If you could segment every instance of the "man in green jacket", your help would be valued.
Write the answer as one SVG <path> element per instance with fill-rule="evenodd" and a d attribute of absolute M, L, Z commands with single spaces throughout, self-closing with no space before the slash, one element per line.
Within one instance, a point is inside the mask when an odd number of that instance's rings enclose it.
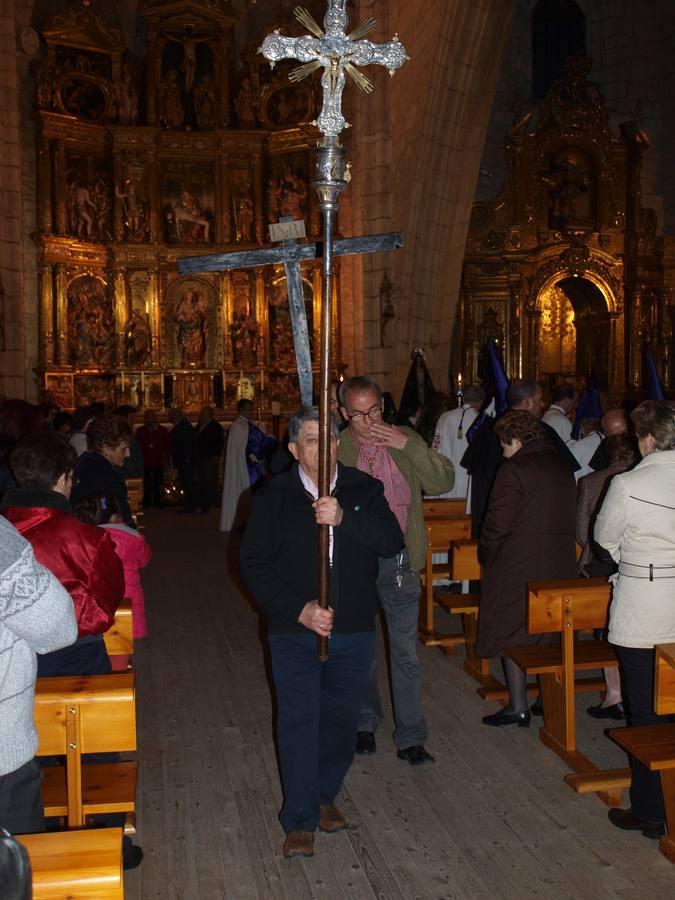
<path fill-rule="evenodd" d="M 413 765 L 435 761 L 424 746 L 428 736 L 428 728 L 421 709 L 421 673 L 417 653 L 419 602 L 421 588 L 419 574 L 425 563 L 426 539 L 422 508 L 422 494 L 434 496 L 449 491 L 454 483 L 454 471 L 451 462 L 426 445 L 423 439 L 410 428 L 390 426 L 382 420 L 382 393 L 378 383 L 366 376 L 356 376 L 342 383 L 339 394 L 341 411 L 349 426 L 340 436 L 338 458 L 343 464 L 357 468 L 383 482 L 385 497 L 405 536 L 405 549 L 394 557 L 380 560 L 377 586 L 388 629 L 391 663 L 391 677 L 395 723 L 394 737 L 398 757 Z M 382 707 L 378 689 L 376 668 L 374 664 L 359 724 L 356 752 L 364 754 L 376 752 L 374 733 L 382 720 Z"/>

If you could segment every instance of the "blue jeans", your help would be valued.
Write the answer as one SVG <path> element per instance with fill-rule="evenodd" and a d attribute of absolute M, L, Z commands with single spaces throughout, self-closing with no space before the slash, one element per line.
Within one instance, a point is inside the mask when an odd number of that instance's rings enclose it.
<path fill-rule="evenodd" d="M 377 587 L 387 626 L 390 654 L 392 695 L 395 725 L 394 740 L 399 749 L 424 744 L 428 737 L 428 727 L 421 710 L 421 670 L 417 655 L 420 585 L 419 574 L 411 570 L 407 550 L 401 555 L 388 559 L 380 559 Z M 376 659 L 374 659 L 359 723 L 359 731 L 375 732 L 383 720 L 382 705 L 378 687 Z"/>
<path fill-rule="evenodd" d="M 280 821 L 284 831 L 314 831 L 318 825 L 321 805 L 332 804 L 353 759 L 359 713 L 374 654 L 375 631 L 348 634 L 334 633 L 329 642 L 329 659 L 323 663 L 317 659 L 317 637 L 312 631 L 300 634 L 273 634 L 269 638 L 277 705 L 277 737 L 284 798 Z"/>

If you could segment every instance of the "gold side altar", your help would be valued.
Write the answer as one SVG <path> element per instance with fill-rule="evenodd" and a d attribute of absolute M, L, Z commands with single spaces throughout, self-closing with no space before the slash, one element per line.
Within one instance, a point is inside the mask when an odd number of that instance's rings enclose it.
<path fill-rule="evenodd" d="M 231 84 L 231 32 L 237 17 L 228 2 L 147 0 L 139 8 L 148 28 L 143 59 L 132 58 L 115 30 L 85 7 L 56 16 L 43 34 L 47 50 L 37 69 L 38 234 L 34 235 L 39 275 L 40 341 L 39 378 L 64 409 L 95 400 L 161 409 L 176 403 L 193 410 L 206 403 L 229 408 L 244 394 L 268 411 L 273 401 L 286 411 L 298 405 L 299 397 L 288 300 L 282 266 L 182 277 L 176 270 L 176 258 L 254 248 L 265 243 L 268 225 L 285 216 L 305 219 L 308 236 L 320 234 L 319 202 L 310 187 L 315 133 L 310 124 L 320 106 L 316 80 L 290 85 L 287 63 L 272 70 L 251 44 L 238 61 L 238 78 Z M 321 297 L 320 260 L 303 263 L 303 283 L 311 340 L 318 347 Z M 340 315 L 336 301 L 334 369 L 340 369 Z"/>
<path fill-rule="evenodd" d="M 558 380 L 582 381 L 592 373 L 596 387 L 615 401 L 625 394 L 639 396 L 647 384 L 645 350 L 651 350 L 666 389 L 672 385 L 673 325 L 673 258 L 664 268 L 664 257 L 673 257 L 672 240 L 659 236 L 656 212 L 641 205 L 640 178 L 642 156 L 649 149 L 649 138 L 638 122 L 629 120 L 613 131 L 598 87 L 588 79 L 592 60 L 580 56 L 570 61 L 566 77 L 555 83 L 538 111 L 514 107 L 514 122 L 506 140 L 507 175 L 502 189 L 493 201 L 474 203 L 465 256 L 458 324 L 459 338 L 452 368 L 475 380 L 487 377 L 487 345 L 491 341 L 511 378 L 532 377 L 551 385 Z"/>

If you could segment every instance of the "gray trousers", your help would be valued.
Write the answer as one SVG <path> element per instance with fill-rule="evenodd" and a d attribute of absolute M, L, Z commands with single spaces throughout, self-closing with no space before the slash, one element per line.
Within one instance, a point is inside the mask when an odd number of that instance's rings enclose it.
<path fill-rule="evenodd" d="M 387 559 L 380 559 L 377 587 L 387 626 L 390 653 L 392 697 L 395 724 L 394 739 L 398 749 L 424 744 L 428 737 L 428 728 L 421 709 L 421 670 L 417 655 L 419 604 L 421 587 L 418 573 L 411 570 L 407 550 L 395 557 Z M 383 720 L 382 705 L 378 687 L 377 662 L 374 658 L 358 728 L 359 731 L 375 732 Z"/>

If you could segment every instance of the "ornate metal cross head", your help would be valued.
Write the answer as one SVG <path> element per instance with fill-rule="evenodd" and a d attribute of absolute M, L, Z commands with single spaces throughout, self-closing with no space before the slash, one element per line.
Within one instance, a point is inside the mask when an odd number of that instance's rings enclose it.
<path fill-rule="evenodd" d="M 379 44 L 361 39 L 373 30 L 376 24 L 373 18 L 367 19 L 350 34 L 346 32 L 348 21 L 346 6 L 347 0 L 329 0 L 323 30 L 307 10 L 299 6 L 295 8 L 294 15 L 312 34 L 300 37 L 285 37 L 277 30 L 266 38 L 259 50 L 273 65 L 281 59 L 295 59 L 304 64 L 291 71 L 289 78 L 296 83 L 322 67 L 323 108 L 315 124 L 326 137 L 337 137 L 347 125 L 342 113 L 342 99 L 346 72 L 364 92 L 369 93 L 374 89 L 373 82 L 356 67 L 375 63 L 387 67 L 392 76 L 409 58 L 397 35 L 389 43 Z"/>

